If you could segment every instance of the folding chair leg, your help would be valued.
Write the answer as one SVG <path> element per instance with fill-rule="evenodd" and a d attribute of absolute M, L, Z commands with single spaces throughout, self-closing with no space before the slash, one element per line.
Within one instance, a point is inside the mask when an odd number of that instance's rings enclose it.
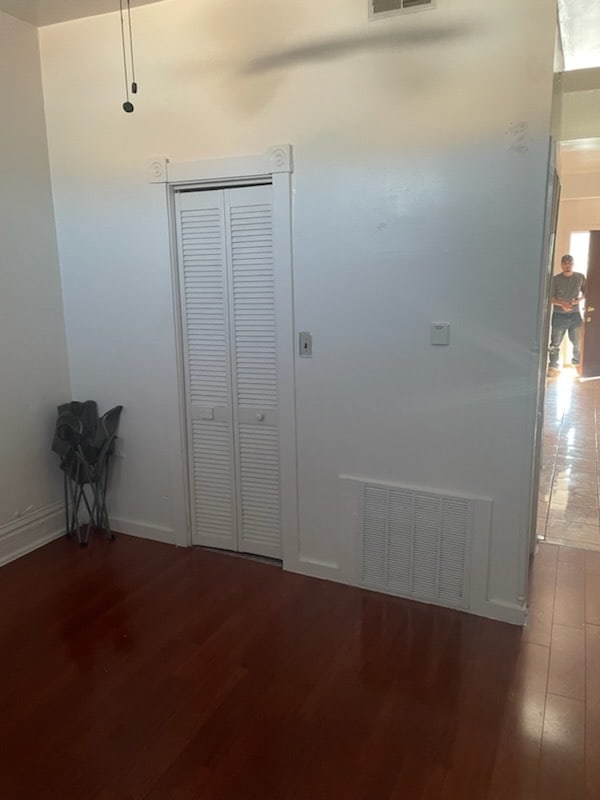
<path fill-rule="evenodd" d="M 70 522 L 69 507 L 68 488 L 67 484 L 68 478 L 66 471 L 64 471 L 63 474 L 64 505 L 65 509 L 65 535 L 68 539 L 72 538 L 72 531 Z"/>
<path fill-rule="evenodd" d="M 86 530 L 85 541 L 86 545 L 89 538 L 90 528 L 94 528 L 95 526 L 93 507 L 88 499 L 85 489 L 85 484 L 81 483 L 79 487 L 80 493 L 80 500 L 82 499 L 88 513 L 89 522 Z"/>
<path fill-rule="evenodd" d="M 97 480 L 90 482 L 94 497 L 92 513 L 94 520 L 95 528 L 104 530 L 106 538 L 112 542 L 115 538 L 113 532 L 111 531 L 106 501 L 108 478 L 108 459 L 106 460 L 102 474 L 97 476 Z"/>
<path fill-rule="evenodd" d="M 83 546 L 82 534 L 78 518 L 78 511 L 80 500 L 77 496 L 79 485 L 69 478 L 68 481 L 68 486 L 71 503 L 71 518 L 69 522 L 69 532 L 71 537 L 76 530 L 78 543 Z"/>
<path fill-rule="evenodd" d="M 111 541 L 114 541 L 115 536 L 110 527 L 109 519 L 106 502 L 108 479 L 109 456 L 107 456 L 104 466 L 104 473 L 101 479 L 101 483 L 103 483 L 102 490 L 102 513 L 106 538 Z"/>

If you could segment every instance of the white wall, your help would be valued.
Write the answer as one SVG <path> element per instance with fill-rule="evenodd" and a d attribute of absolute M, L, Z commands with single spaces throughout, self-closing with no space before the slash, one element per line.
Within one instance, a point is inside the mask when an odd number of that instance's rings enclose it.
<path fill-rule="evenodd" d="M 557 228 L 557 243 L 555 257 L 555 273 L 560 272 L 560 258 L 562 254 L 570 252 L 570 237 L 573 232 L 593 230 L 600 230 L 600 191 L 598 196 L 585 198 L 574 198 L 561 200 Z"/>
<path fill-rule="evenodd" d="M 561 114 L 562 118 L 561 127 L 561 136 L 563 140 L 570 140 L 597 137 L 600 126 L 600 89 L 581 91 L 565 91 L 563 95 Z"/>
<path fill-rule="evenodd" d="M 561 200 L 592 199 L 600 196 L 600 172 L 589 170 L 585 172 L 574 172 L 561 175 Z"/>
<path fill-rule="evenodd" d="M 561 73 L 559 79 L 562 95 L 561 103 L 554 104 L 560 114 L 560 138 L 564 141 L 598 138 L 600 128 L 600 68 L 574 70 Z"/>
<path fill-rule="evenodd" d="M 294 310 L 296 329 L 314 333 L 314 357 L 296 366 L 300 524 L 299 553 L 308 560 L 331 562 L 330 578 L 354 580 L 354 533 L 340 507 L 342 473 L 494 498 L 490 575 L 485 557 L 478 567 L 497 615 L 522 607 L 526 568 L 528 502 L 538 357 L 534 342 L 549 134 L 555 18 L 552 2 L 439 1 L 437 10 L 368 24 L 366 0 L 276 2 L 169 0 L 133 13 L 139 91 L 134 115 L 124 115 L 118 14 L 49 27 L 41 32 L 44 86 L 74 395 L 126 405 L 121 428 L 125 453 L 112 495 L 114 515 L 138 531 L 178 541 L 184 516 L 178 455 L 176 373 L 167 221 L 163 191 L 147 182 L 146 159 L 162 154 L 177 162 L 266 151 L 269 145 L 288 142 L 294 146 Z M 437 349 L 429 346 L 429 322 L 441 320 L 451 324 L 451 346 Z M 414 46 L 405 36 L 443 26 L 457 35 Z"/>
<path fill-rule="evenodd" d="M 62 515 L 55 505 L 63 497 L 57 459 L 50 451 L 57 404 L 68 399 L 70 393 L 61 291 L 45 129 L 37 30 L 0 12 L 0 101 L 2 105 L 2 123 L 0 127 L 0 151 L 2 155 L 2 178 L 0 182 L 0 255 L 2 278 L 0 294 L 0 439 L 2 446 L 0 465 L 0 562 L 26 551 L 62 527 Z"/>

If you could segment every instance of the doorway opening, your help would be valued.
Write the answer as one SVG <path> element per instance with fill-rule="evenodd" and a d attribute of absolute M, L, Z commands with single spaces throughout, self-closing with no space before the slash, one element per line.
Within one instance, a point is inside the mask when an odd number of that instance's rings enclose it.
<path fill-rule="evenodd" d="M 575 260 L 575 270 L 587 277 L 586 297 L 580 306 L 584 321 L 581 375 L 571 365 L 571 346 L 567 336 L 563 339 L 559 360 L 562 367 L 557 377 L 546 379 L 539 481 L 536 539 L 547 543 L 582 549 L 600 550 L 600 517 L 598 441 L 599 437 L 597 411 L 600 406 L 600 375 L 594 319 L 596 285 L 600 282 L 600 231 L 584 230 L 560 230 L 561 221 L 572 227 L 571 211 L 561 208 L 557 236 Z M 555 262 L 561 260 L 562 250 L 555 253 Z"/>

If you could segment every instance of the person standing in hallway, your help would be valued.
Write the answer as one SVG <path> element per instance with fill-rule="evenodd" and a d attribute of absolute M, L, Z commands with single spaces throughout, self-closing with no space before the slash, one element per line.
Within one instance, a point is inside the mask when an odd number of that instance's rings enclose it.
<path fill-rule="evenodd" d="M 580 302 L 584 295 L 585 289 L 585 275 L 574 271 L 574 258 L 570 255 L 564 255 L 561 259 L 561 273 L 554 275 L 551 281 L 551 300 L 553 309 L 551 324 L 551 337 L 549 349 L 549 359 L 548 376 L 556 376 L 559 372 L 559 352 L 565 333 L 568 333 L 569 339 L 572 345 L 572 364 L 576 367 L 580 365 L 581 350 L 582 316 L 580 310 Z"/>

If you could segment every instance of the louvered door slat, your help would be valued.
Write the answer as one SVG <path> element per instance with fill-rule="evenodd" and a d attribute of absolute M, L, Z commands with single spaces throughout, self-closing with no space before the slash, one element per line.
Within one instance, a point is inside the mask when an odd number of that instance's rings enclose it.
<path fill-rule="evenodd" d="M 276 557 L 281 555 L 281 534 L 279 434 L 277 417 L 278 397 L 275 297 L 272 249 L 272 226 L 271 187 L 231 190 L 229 197 L 229 214 L 233 317 L 233 334 L 235 357 L 235 389 L 239 427 L 238 443 L 239 451 L 240 513 L 239 545 L 241 550 Z"/>

